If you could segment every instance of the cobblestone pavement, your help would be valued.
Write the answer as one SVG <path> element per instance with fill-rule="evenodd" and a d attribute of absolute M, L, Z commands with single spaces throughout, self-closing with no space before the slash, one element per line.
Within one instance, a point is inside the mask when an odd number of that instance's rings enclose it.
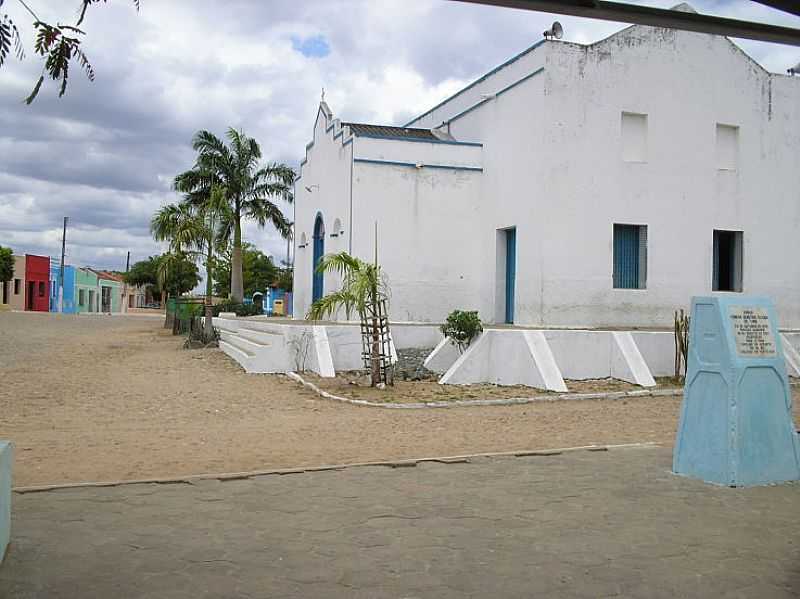
<path fill-rule="evenodd" d="M 474 459 L 465 464 L 422 463 L 406 468 L 361 467 L 325 472 L 265 476 L 247 480 L 74 489 L 14 496 L 13 546 L 0 572 L 0 598 L 39 598 L 366 597 L 423 598 L 472 597 L 796 597 L 800 591 L 800 484 L 748 489 L 724 489 L 669 474 L 671 454 L 665 447 L 566 452 L 561 455 Z"/>

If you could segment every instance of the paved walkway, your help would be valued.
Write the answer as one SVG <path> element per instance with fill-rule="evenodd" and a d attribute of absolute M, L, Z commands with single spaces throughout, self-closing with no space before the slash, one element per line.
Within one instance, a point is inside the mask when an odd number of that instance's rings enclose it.
<path fill-rule="evenodd" d="M 720 488 L 670 475 L 670 451 L 662 447 L 595 452 L 581 451 L 546 457 L 480 458 L 461 464 L 428 463 L 406 468 L 368 467 L 230 481 L 65 490 L 14 496 L 13 546 L 0 572 L 0 598 L 106 598 L 361 597 L 428 598 L 467 597 L 796 597 L 800 592 L 800 485 L 745 489 Z"/>

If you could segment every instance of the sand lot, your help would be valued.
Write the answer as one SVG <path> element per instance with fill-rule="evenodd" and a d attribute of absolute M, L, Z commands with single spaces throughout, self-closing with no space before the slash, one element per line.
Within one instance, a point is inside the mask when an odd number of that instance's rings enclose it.
<path fill-rule="evenodd" d="M 182 340 L 161 329 L 161 321 L 148 317 L 73 316 L 0 312 L 0 437 L 16 443 L 15 485 L 142 478 L 340 463 L 346 462 L 643 441 L 672 443 L 681 398 L 648 398 L 619 401 L 576 401 L 517 406 L 402 411 L 350 406 L 322 399 L 283 376 L 247 375 L 219 350 L 182 350 Z"/>

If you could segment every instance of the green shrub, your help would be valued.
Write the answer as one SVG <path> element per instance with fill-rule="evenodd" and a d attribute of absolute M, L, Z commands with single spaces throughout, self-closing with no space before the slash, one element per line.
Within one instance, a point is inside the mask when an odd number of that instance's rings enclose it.
<path fill-rule="evenodd" d="M 232 302 L 223 302 L 212 307 L 212 312 L 215 317 L 219 316 L 220 312 L 233 312 L 238 316 L 242 317 L 249 316 L 262 315 L 263 311 L 261 307 L 255 304 L 244 304 Z"/>
<path fill-rule="evenodd" d="M 458 349 L 461 354 L 467 349 L 474 338 L 480 334 L 483 330 L 482 324 L 477 311 L 467 311 L 455 310 L 448 315 L 445 323 L 440 328 L 442 332 Z"/>

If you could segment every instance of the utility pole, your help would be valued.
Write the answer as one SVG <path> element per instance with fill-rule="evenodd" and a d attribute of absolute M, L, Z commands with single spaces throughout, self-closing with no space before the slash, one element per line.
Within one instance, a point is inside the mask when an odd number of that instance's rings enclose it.
<path fill-rule="evenodd" d="M 68 220 L 67 215 L 63 219 L 62 243 L 59 280 L 58 312 L 63 314 L 64 279 L 65 275 L 65 246 L 66 232 Z"/>

